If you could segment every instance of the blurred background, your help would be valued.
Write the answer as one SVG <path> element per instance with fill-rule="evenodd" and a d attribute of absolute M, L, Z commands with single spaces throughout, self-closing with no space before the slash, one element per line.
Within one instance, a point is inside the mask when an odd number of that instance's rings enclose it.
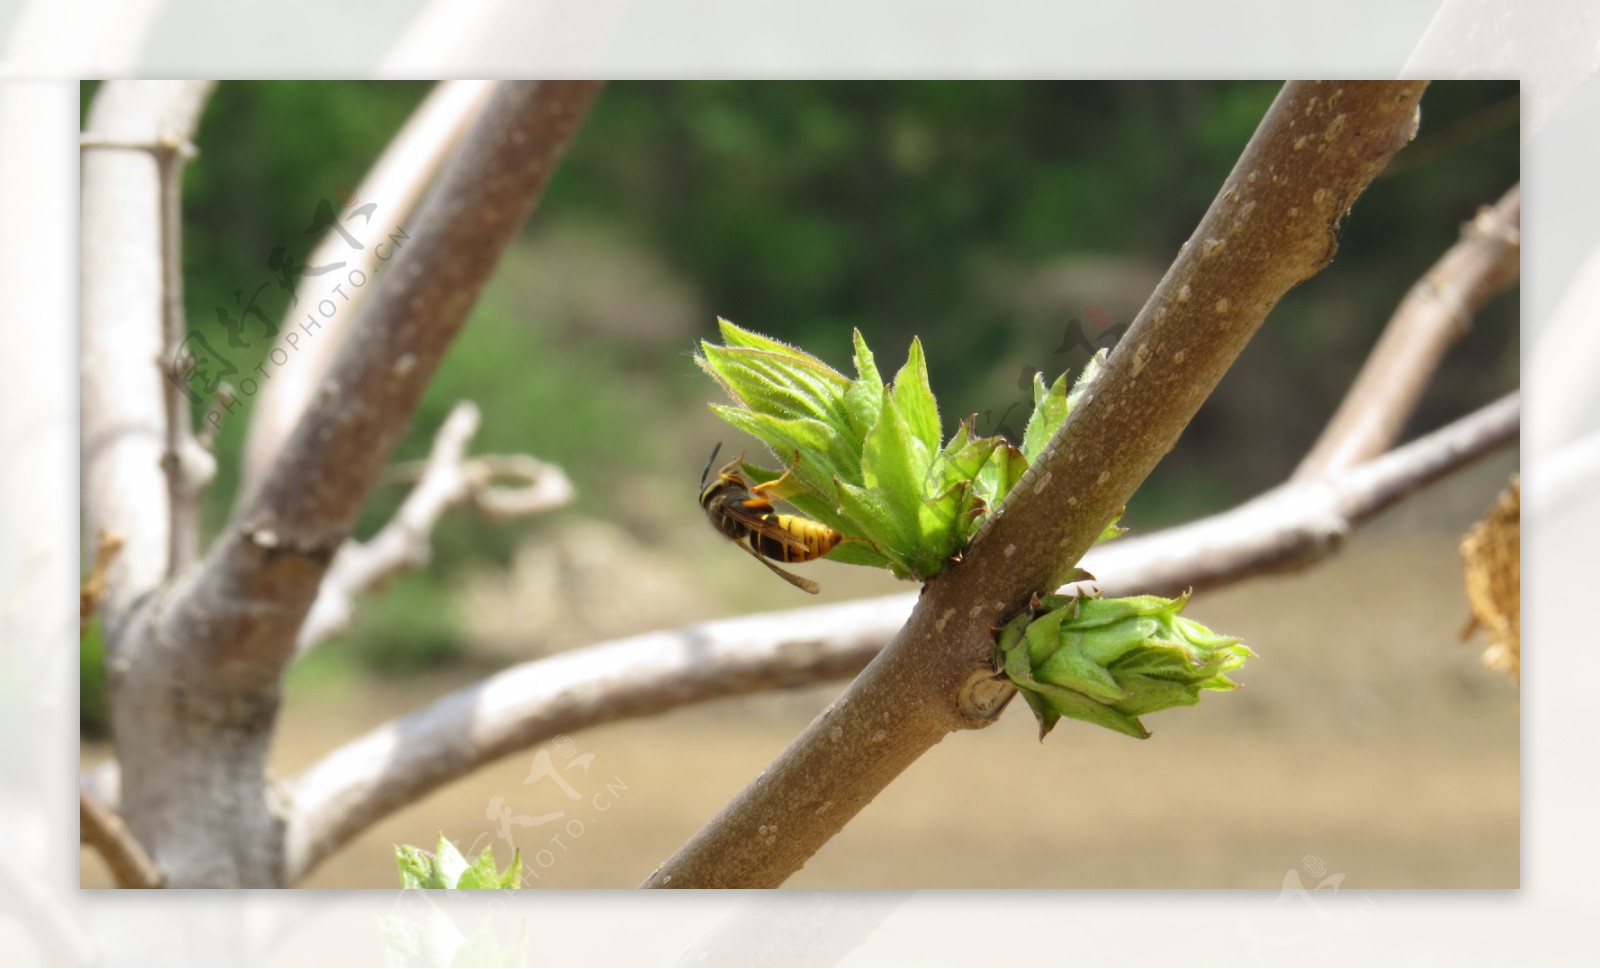
<path fill-rule="evenodd" d="M 1200 218 L 1279 87 L 1267 82 L 616 82 L 606 87 L 518 244 L 509 253 L 442 368 L 397 459 L 422 457 L 453 403 L 470 398 L 484 411 L 473 452 L 525 452 L 563 466 L 579 490 L 571 508 L 530 521 L 492 524 L 455 512 L 435 531 L 433 562 L 365 602 L 354 627 L 291 671 L 275 762 L 287 774 L 386 719 L 512 663 L 656 627 L 810 603 L 707 528 L 694 493 L 710 445 L 746 445 L 704 407 L 719 394 L 690 358 L 719 316 L 799 345 L 847 370 L 850 328 L 862 330 L 886 373 L 898 368 L 913 334 L 922 337 L 947 433 L 969 413 L 986 432 L 1021 429 L 1032 371 L 1075 371 L 1128 323 Z M 1244 691 L 1149 719 L 1156 736 L 1143 744 L 1072 722 L 1038 745 L 1032 718 L 1013 710 L 993 729 L 947 739 L 886 792 L 789 884 L 816 887 L 1281 887 L 1290 874 L 1309 888 L 1337 875 L 1347 887 L 1509 887 L 1518 884 L 1518 692 L 1458 637 L 1468 615 L 1456 546 L 1516 466 L 1507 453 L 1384 516 L 1320 569 L 1202 595 L 1189 612 L 1255 648 Z M 1429 87 L 1418 137 L 1354 206 L 1333 266 L 1289 294 L 1134 502 L 1123 523 L 1141 533 L 1227 507 L 1283 480 L 1315 438 L 1405 290 L 1457 239 L 1460 225 L 1519 179 L 1517 83 L 1447 82 Z M 190 325 L 224 339 L 216 312 L 268 279 L 275 246 L 304 261 L 319 236 L 306 228 L 317 202 L 349 193 L 429 86 L 391 82 L 223 82 L 208 107 L 185 183 L 185 294 Z M 556 854 L 545 826 L 510 827 L 525 856 L 552 852 L 532 886 L 632 886 L 722 806 L 839 691 L 836 685 L 715 703 L 571 737 L 595 761 L 586 781 L 615 805 Z M 392 844 L 450 838 L 510 854 L 497 819 L 559 810 L 560 791 L 523 783 L 536 752 L 528 750 L 383 821 L 312 875 L 312 887 L 396 887 Z M 1444 361 L 1407 436 L 1436 427 L 1518 386 L 1516 293 L 1496 298 Z M 248 410 L 223 423 L 206 527 L 220 529 L 235 498 Z M 98 638 L 84 641 L 81 727 L 86 764 L 108 755 Z M 828 600 L 911 590 L 885 574 L 824 563 L 807 568 Z M 359 535 L 381 527 L 406 493 L 395 487 L 372 495 Z M 257 304 L 275 321 L 286 317 L 288 293 L 272 285 Z M 84 854 L 83 884 L 110 884 L 97 858 Z"/>

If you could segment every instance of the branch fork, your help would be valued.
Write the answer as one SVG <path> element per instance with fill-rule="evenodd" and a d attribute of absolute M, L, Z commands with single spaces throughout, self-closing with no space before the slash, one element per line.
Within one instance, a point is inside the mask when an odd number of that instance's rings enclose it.
<path fill-rule="evenodd" d="M 379 587 L 400 570 L 424 567 L 431 557 L 430 536 L 443 514 L 454 507 L 468 507 L 494 518 L 530 516 L 568 505 L 575 491 L 562 469 L 524 455 L 466 457 L 466 450 L 480 423 L 479 409 L 469 401 L 457 404 L 440 428 L 428 459 L 419 465 L 397 466 L 384 476 L 386 481 L 415 480 L 415 487 L 390 522 L 367 542 L 348 540 L 337 551 L 297 639 L 297 650 L 302 653 L 347 628 L 353 617 L 358 596 Z M 494 481 L 520 478 L 521 486 L 494 485 Z"/>

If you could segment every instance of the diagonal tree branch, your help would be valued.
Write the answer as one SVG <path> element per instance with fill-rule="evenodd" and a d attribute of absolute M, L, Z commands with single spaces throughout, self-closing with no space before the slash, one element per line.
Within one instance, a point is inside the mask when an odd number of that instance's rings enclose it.
<path fill-rule="evenodd" d="M 290 885 L 376 820 L 484 764 L 559 734 L 617 720 L 645 716 L 703 700 L 842 678 L 858 671 L 908 613 L 913 595 L 741 618 L 640 635 L 517 665 L 375 730 L 332 753 L 290 783 L 292 810 L 287 846 Z"/>
<path fill-rule="evenodd" d="M 992 631 L 1037 593 L 1060 584 L 1176 439 L 1284 292 L 1322 269 L 1334 257 L 1337 224 L 1372 178 L 1414 135 L 1423 82 L 1291 82 L 1279 95 L 1196 231 L 1082 400 L 1034 464 L 972 542 L 962 561 L 928 583 L 907 625 L 839 698 L 730 804 L 646 880 L 645 887 L 773 887 L 781 884 L 911 763 L 952 730 L 986 725 L 1007 698 L 978 692 L 991 678 Z"/>
<path fill-rule="evenodd" d="M 1141 538 L 1131 538 L 1101 546 L 1086 556 L 1084 564 L 1113 595 L 1146 593 L 1174 595 L 1187 589 L 1204 589 L 1235 582 L 1253 575 L 1300 568 L 1335 552 L 1351 531 L 1412 494 L 1490 452 L 1518 440 L 1520 432 L 1520 394 L 1514 393 L 1414 442 L 1357 467 L 1310 480 L 1294 480 L 1225 512 Z M 1137 587 L 1119 582 L 1121 575 L 1138 575 Z"/>
<path fill-rule="evenodd" d="M 414 238 L 373 297 L 333 368 L 331 377 L 263 481 L 163 617 L 166 632 L 177 641 L 191 640 L 196 622 L 206 625 L 212 644 L 210 666 L 240 687 L 276 686 L 276 680 L 321 579 L 388 457 L 400 440 L 430 378 L 504 249 L 532 208 L 599 86 L 593 83 L 531 82 L 501 86 L 419 216 Z"/>
<path fill-rule="evenodd" d="M 1410 288 L 1328 426 L 1294 473 L 1297 479 L 1315 478 L 1331 471 L 1351 467 L 1384 452 L 1398 439 L 1447 349 L 1466 334 L 1472 317 L 1488 300 L 1517 282 L 1520 266 L 1520 186 L 1514 186 L 1492 207 L 1484 207 L 1462 230 L 1462 238 Z"/>
<path fill-rule="evenodd" d="M 301 330 L 291 309 L 296 306 L 313 306 L 332 295 L 344 276 L 307 275 L 301 278 L 273 350 L 291 362 L 275 371 L 272 380 L 263 383 L 250 418 L 243 468 L 242 492 L 251 492 L 270 467 L 327 375 L 372 287 L 360 286 L 341 293 L 340 313 L 323 321 L 312 337 Z M 391 141 L 356 190 L 357 201 L 377 204 L 374 214 L 391 232 L 409 222 L 426 190 L 479 114 L 498 82 L 449 80 L 438 83 Z M 307 265 L 320 266 L 338 261 L 373 276 L 382 265 L 375 246 L 353 252 L 341 233 L 330 228 L 307 259 Z"/>
<path fill-rule="evenodd" d="M 94 848 L 105 861 L 119 888 L 158 888 L 164 886 L 164 876 L 139 843 L 133 838 L 119 818 L 92 798 L 86 790 L 80 788 L 80 840 Z"/>
<path fill-rule="evenodd" d="M 290 884 L 382 817 L 491 762 L 565 733 L 723 697 L 843 678 L 857 674 L 905 623 L 918 597 L 913 593 L 705 623 L 676 630 L 654 632 L 518 665 L 373 730 L 335 751 L 289 782 L 293 806 L 288 837 Z M 1103 593 L 1117 595 L 1219 586 L 1265 572 L 1305 567 L 1337 551 L 1345 535 L 1386 508 L 1517 438 L 1519 401 L 1512 396 L 1361 467 L 1322 480 L 1286 484 L 1228 512 L 1152 535 L 1099 546 L 1084 559 Z"/>
<path fill-rule="evenodd" d="M 359 508 L 402 435 L 433 373 L 502 252 L 529 214 L 599 87 L 598 82 L 521 82 L 501 84 L 423 206 L 412 236 L 367 303 L 326 382 L 260 484 L 248 494 L 198 567 L 178 576 L 146 612 L 137 655 L 130 655 L 113 695 L 113 723 L 122 769 L 121 805 L 126 822 L 177 886 L 268 886 L 282 883 L 280 807 L 266 784 L 266 759 L 278 703 L 281 673 L 334 554 L 349 535 Z"/>

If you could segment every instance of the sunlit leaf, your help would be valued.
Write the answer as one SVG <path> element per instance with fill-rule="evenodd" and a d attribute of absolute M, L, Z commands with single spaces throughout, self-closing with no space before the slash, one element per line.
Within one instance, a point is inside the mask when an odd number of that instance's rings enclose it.
<path fill-rule="evenodd" d="M 913 338 L 906 363 L 895 378 L 892 390 L 894 401 L 907 427 L 930 455 L 939 451 L 942 434 L 936 401 L 930 387 L 925 359 L 919 339 Z"/>
<path fill-rule="evenodd" d="M 921 440 L 915 436 L 901 414 L 897 399 L 890 393 L 885 393 L 878 420 L 865 439 L 862 455 L 862 481 L 864 488 L 877 494 L 879 505 L 893 518 L 894 550 L 902 559 L 909 560 L 921 543 L 920 515 L 922 484 L 931 466 L 932 456 Z"/>
<path fill-rule="evenodd" d="M 857 441 L 862 441 L 877 419 L 881 406 L 884 388 L 872 354 L 859 330 L 855 330 L 853 334 L 854 356 L 857 378 L 851 382 L 845 394 L 844 407 L 848 423 Z"/>
<path fill-rule="evenodd" d="M 1021 451 L 1031 466 L 1068 416 L 1067 376 L 1064 372 L 1048 389 L 1044 385 L 1042 374 L 1035 372 L 1033 380 L 1034 409 L 1026 426 Z"/>

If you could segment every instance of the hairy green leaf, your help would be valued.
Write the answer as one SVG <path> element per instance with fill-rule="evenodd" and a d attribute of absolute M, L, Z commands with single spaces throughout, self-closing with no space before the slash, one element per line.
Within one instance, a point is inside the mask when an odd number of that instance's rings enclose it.
<path fill-rule="evenodd" d="M 938 451 L 942 435 L 936 400 L 930 388 L 926 364 L 920 340 L 914 337 L 908 355 L 907 362 L 896 376 L 893 385 L 893 399 L 906 425 L 930 455 Z"/>
<path fill-rule="evenodd" d="M 857 378 L 851 382 L 845 394 L 844 407 L 849 426 L 858 442 L 863 441 L 878 417 L 881 407 L 884 387 L 872 354 L 859 330 L 854 330 L 853 335 L 854 355 Z"/>
<path fill-rule="evenodd" d="M 1069 412 L 1066 377 L 1064 372 L 1047 390 L 1040 373 L 1036 372 L 1033 379 L 1034 410 L 1025 428 L 1022 451 L 1030 466 L 1034 462 L 1065 420 Z"/>

